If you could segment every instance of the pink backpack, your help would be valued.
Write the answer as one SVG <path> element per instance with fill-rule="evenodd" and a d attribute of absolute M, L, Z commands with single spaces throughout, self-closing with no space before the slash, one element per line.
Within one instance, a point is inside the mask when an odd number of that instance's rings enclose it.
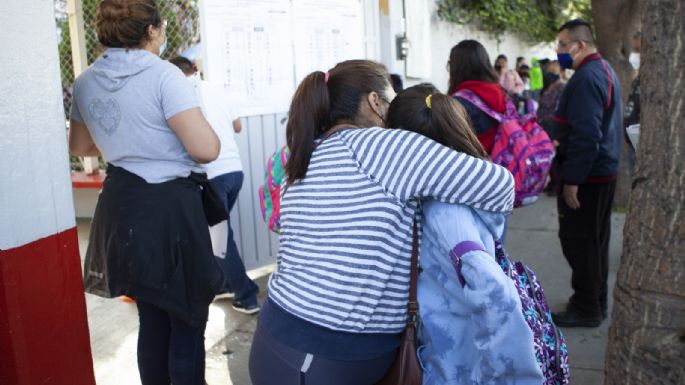
<path fill-rule="evenodd" d="M 259 188 L 260 209 L 263 217 L 266 222 L 269 229 L 276 233 L 280 233 L 280 189 L 282 181 L 285 175 L 285 165 L 290 154 L 288 146 L 285 146 L 275 151 L 268 160 L 265 173 L 265 184 Z"/>
<path fill-rule="evenodd" d="M 494 111 L 470 90 L 460 90 L 454 94 L 467 100 L 489 116 L 499 122 L 492 151 L 490 155 L 493 162 L 505 167 L 513 174 L 515 181 L 515 207 L 531 204 L 535 202 L 545 186 L 555 153 L 553 145 L 548 135 L 538 123 L 534 112 L 520 116 L 511 100 L 507 98 L 506 105 L 506 111 L 504 115 Z"/>

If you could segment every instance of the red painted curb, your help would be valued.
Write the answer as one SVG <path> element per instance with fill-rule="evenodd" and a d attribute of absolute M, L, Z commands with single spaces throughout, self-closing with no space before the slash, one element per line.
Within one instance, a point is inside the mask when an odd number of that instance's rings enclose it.
<path fill-rule="evenodd" d="M 75 227 L 14 249 L 0 250 L 0 384 L 23 385 L 41 384 L 58 385 L 95 385 L 80 262 L 77 231 Z"/>
<path fill-rule="evenodd" d="M 103 185 L 104 180 L 106 176 L 105 173 L 100 172 L 93 174 L 87 174 L 83 172 L 77 172 L 71 171 L 72 188 L 88 188 L 101 189 Z"/>

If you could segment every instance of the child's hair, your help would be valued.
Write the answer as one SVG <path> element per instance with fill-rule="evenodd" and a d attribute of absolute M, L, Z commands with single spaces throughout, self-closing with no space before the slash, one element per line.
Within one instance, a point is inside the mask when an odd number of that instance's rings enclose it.
<path fill-rule="evenodd" d="M 459 102 L 452 97 L 441 93 L 432 84 L 419 84 L 400 92 L 394 99 L 389 108 L 387 116 L 388 127 L 404 129 L 418 133 L 455 150 L 482 159 L 488 159 L 487 154 L 473 132 L 468 115 Z"/>

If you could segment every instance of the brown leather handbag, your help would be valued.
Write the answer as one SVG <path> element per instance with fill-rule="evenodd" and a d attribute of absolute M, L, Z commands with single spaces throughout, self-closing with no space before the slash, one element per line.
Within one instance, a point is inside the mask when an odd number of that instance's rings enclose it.
<path fill-rule="evenodd" d="M 396 358 L 393 364 L 386 375 L 376 385 L 422 385 L 422 369 L 419 362 L 417 354 L 417 322 L 419 310 L 417 299 L 418 257 L 418 235 L 416 222 L 414 219 L 413 228 L 413 238 L 411 262 L 410 283 L 408 309 L 408 317 L 406 326 Z"/>

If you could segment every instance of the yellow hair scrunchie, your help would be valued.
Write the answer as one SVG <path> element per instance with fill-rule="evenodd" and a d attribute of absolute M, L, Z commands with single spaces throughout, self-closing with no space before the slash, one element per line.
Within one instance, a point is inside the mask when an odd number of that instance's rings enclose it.
<path fill-rule="evenodd" d="M 432 94 L 429 94 L 426 98 L 425 101 L 426 105 L 430 110 L 431 108 L 431 100 Z"/>

